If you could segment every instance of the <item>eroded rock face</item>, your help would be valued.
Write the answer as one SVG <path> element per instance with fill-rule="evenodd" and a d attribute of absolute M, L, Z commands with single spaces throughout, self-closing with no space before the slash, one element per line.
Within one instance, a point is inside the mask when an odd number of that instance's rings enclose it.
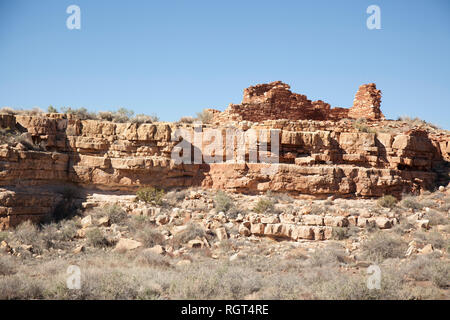
<path fill-rule="evenodd" d="M 366 114 L 377 121 L 368 122 L 369 132 L 360 132 L 350 120 L 334 121 L 350 109 L 330 109 L 328 105 L 320 101 L 311 102 L 304 96 L 291 93 L 288 85 L 278 82 L 246 89 L 242 105 L 232 107 L 237 113 L 230 112 L 216 113 L 216 117 L 242 115 L 268 115 L 275 119 L 258 122 L 238 121 L 202 126 L 202 130 L 217 129 L 225 135 L 230 127 L 244 131 L 279 130 L 279 162 L 275 165 L 266 163 L 246 161 L 241 163 L 221 161 L 217 163 L 178 163 L 172 159 L 172 152 L 180 141 L 172 138 L 178 128 L 192 129 L 192 125 L 169 123 L 138 124 L 76 119 L 73 115 L 53 114 L 42 116 L 26 116 L 0 115 L 0 126 L 24 130 L 39 148 L 31 150 L 18 145 L 4 144 L 0 146 L 0 187 L 4 188 L 5 198 L 9 191 L 18 193 L 14 199 L 27 192 L 24 188 L 34 186 L 35 190 L 43 190 L 44 186 L 59 184 L 74 183 L 84 187 L 133 191 L 142 186 L 155 186 L 165 188 L 199 186 L 238 192 L 253 193 L 269 191 L 286 192 L 296 196 L 307 195 L 325 198 L 330 195 L 346 197 L 374 197 L 390 194 L 399 196 L 404 192 L 418 192 L 448 183 L 448 162 L 450 158 L 450 134 L 443 130 L 431 133 L 424 130 L 402 130 L 396 121 L 383 120 L 379 106 L 380 96 L 374 85 L 365 86 L 358 92 L 353 111 L 370 107 Z M 22 221 L 21 217 L 42 216 L 54 208 L 53 200 L 46 203 L 47 194 L 40 196 L 34 193 L 29 197 L 40 197 L 45 204 L 24 205 L 28 202 L 0 200 L 0 221 L 4 227 Z M 279 118 L 294 114 L 320 119 L 332 115 L 335 110 L 335 120 L 279 120 Z M 199 153 L 201 157 L 209 143 L 204 142 L 191 149 L 192 154 Z M 274 112 L 273 106 L 280 106 L 280 114 Z M 249 159 L 249 148 L 245 152 L 245 159 Z M 259 111 L 260 106 L 268 109 Z M 386 127 L 393 129 L 386 133 Z"/>

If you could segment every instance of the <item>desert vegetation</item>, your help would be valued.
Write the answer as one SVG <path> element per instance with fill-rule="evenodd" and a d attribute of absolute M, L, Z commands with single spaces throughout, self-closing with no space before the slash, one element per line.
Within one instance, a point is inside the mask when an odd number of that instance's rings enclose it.
<path fill-rule="evenodd" d="M 405 195 L 399 203 L 385 196 L 379 200 L 300 200 L 282 194 L 242 195 L 193 189 L 181 189 L 163 192 L 154 188 L 139 190 L 135 200 L 118 196 L 60 221 L 37 225 L 27 221 L 12 230 L 0 232 L 0 299 L 449 299 L 450 271 L 448 252 L 450 245 L 448 207 L 450 196 L 447 192 L 438 191 L 419 196 Z M 333 227 L 333 235 L 327 240 L 301 240 L 295 241 L 274 237 L 251 235 L 236 226 L 257 214 L 266 219 L 285 219 L 290 215 L 303 218 L 323 216 L 340 211 L 347 211 L 352 216 L 362 217 L 370 215 L 376 219 L 385 214 L 395 216 L 398 224 L 388 229 L 379 224 L 372 226 L 345 225 Z M 368 290 L 366 268 L 373 264 L 378 265 L 382 271 L 381 289 Z M 81 289 L 75 291 L 66 287 L 68 265 L 77 265 L 81 271 Z M 419 215 L 429 223 L 428 227 L 415 223 L 414 215 Z M 68 191 L 68 199 L 77 196 Z M 235 215 L 227 215 L 234 210 Z"/>
<path fill-rule="evenodd" d="M 77 108 L 65 107 L 61 107 L 59 112 L 54 106 L 49 106 L 46 112 L 41 109 L 36 107 L 29 110 L 15 109 L 8 107 L 4 107 L 0 109 L 0 114 L 22 115 L 35 116 L 43 116 L 47 113 L 62 113 L 75 116 L 81 120 L 96 120 L 111 121 L 117 123 L 147 123 L 158 122 L 159 118 L 154 114 L 150 115 L 140 114 L 134 114 L 134 111 L 124 108 L 119 108 L 115 111 L 105 111 L 93 112 L 83 107 Z"/>

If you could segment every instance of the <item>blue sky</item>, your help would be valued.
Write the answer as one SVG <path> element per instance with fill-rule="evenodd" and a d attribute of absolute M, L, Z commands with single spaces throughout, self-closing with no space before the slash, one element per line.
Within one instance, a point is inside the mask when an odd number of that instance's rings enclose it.
<path fill-rule="evenodd" d="M 162 120 L 173 121 L 185 115 L 193 115 L 204 108 L 225 109 L 229 103 L 240 103 L 244 88 L 255 84 L 281 80 L 291 85 L 292 91 L 305 94 L 312 100 L 321 99 L 335 106 L 350 107 L 359 84 L 375 82 L 383 94 L 381 107 L 386 117 L 394 119 L 401 115 L 416 116 L 450 130 L 450 0 L 410 1 L 351 1 L 277 1 L 254 0 L 202 1 L 162 1 L 42 0 L 38 1 L 0 0 L 0 106 L 23 108 L 55 106 L 84 107 L 96 111 L 126 107 L 138 113 L 157 114 Z M 66 26 L 66 7 L 76 3 L 81 9 L 81 30 L 69 30 Z M 381 30 L 369 30 L 366 26 L 366 7 L 376 3 L 381 9 Z"/>

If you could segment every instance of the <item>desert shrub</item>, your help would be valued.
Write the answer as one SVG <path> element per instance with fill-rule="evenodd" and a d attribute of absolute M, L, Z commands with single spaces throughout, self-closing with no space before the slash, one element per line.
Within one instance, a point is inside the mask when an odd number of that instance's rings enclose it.
<path fill-rule="evenodd" d="M 56 108 L 51 105 L 47 108 L 47 112 L 50 113 L 58 113 L 58 110 Z"/>
<path fill-rule="evenodd" d="M 431 280 L 437 287 L 442 288 L 447 288 L 450 284 L 450 264 L 446 261 L 438 261 L 434 264 L 433 264 L 429 267 L 429 271 Z"/>
<path fill-rule="evenodd" d="M 391 258 L 397 258 L 404 257 L 407 247 L 407 243 L 398 235 L 394 233 L 380 232 L 376 232 L 364 242 L 361 247 L 363 256 L 373 262 L 380 262 L 386 259 Z"/>
<path fill-rule="evenodd" d="M 144 246 L 148 248 L 152 247 L 156 245 L 160 245 L 164 244 L 165 240 L 165 239 L 164 235 L 160 233 L 157 229 L 151 226 L 146 225 L 143 229 L 138 232 L 137 237 L 144 245 Z"/>
<path fill-rule="evenodd" d="M 318 204 L 313 204 L 311 205 L 310 214 L 315 215 L 322 215 L 320 214 L 326 213 L 326 206 Z"/>
<path fill-rule="evenodd" d="M 441 288 L 445 288 L 449 285 L 450 273 L 450 269 L 448 261 L 443 261 L 439 259 L 439 255 L 429 254 L 424 256 L 422 255 L 413 256 L 411 260 L 408 261 L 408 264 L 403 267 L 404 272 L 410 277 L 417 281 L 432 281 L 437 287 Z"/>
<path fill-rule="evenodd" d="M 434 210 L 429 210 L 423 217 L 424 219 L 428 219 L 431 226 L 442 225 L 448 224 L 449 223 L 449 219 L 444 215 Z"/>
<path fill-rule="evenodd" d="M 224 192 L 222 191 L 218 191 L 215 196 L 214 199 L 214 205 L 216 209 L 217 212 L 228 212 L 234 205 L 234 200 Z"/>
<path fill-rule="evenodd" d="M 19 113 L 18 111 L 13 109 L 14 108 L 8 107 L 2 107 L 0 110 L 0 114 L 6 114 L 15 115 Z"/>
<path fill-rule="evenodd" d="M 160 254 L 155 253 L 148 250 L 142 250 L 137 258 L 138 262 L 145 265 L 145 266 L 154 267 L 158 267 L 167 268 L 171 267 L 170 260 L 166 257 Z"/>
<path fill-rule="evenodd" d="M 424 245 L 429 244 L 430 244 L 435 248 L 441 249 L 446 247 L 450 242 L 450 240 L 446 240 L 439 232 L 431 231 L 419 231 L 414 234 L 414 236 L 415 240 Z"/>
<path fill-rule="evenodd" d="M 367 275 L 363 272 L 349 275 L 339 270 L 327 269 L 318 274 L 316 270 L 311 271 L 311 281 L 316 281 L 311 284 L 310 290 L 313 291 L 315 298 L 319 299 L 346 300 L 390 300 L 407 299 L 411 298 L 411 290 L 406 285 L 401 275 L 399 275 L 397 269 L 390 267 L 382 267 L 381 289 L 372 290 L 367 287 Z"/>
<path fill-rule="evenodd" d="M 394 226 L 392 229 L 392 231 L 400 235 L 402 235 L 408 230 L 410 230 L 414 228 L 415 227 L 414 224 L 411 223 L 406 220 L 401 220 L 400 223 L 394 225 Z"/>
<path fill-rule="evenodd" d="M 428 126 L 435 129 L 439 129 L 439 126 L 433 124 L 425 121 L 417 117 L 413 118 L 412 118 L 408 116 L 401 116 L 397 118 L 398 121 L 402 121 L 407 123 L 408 125 L 412 127 L 421 126 Z"/>
<path fill-rule="evenodd" d="M 172 206 L 176 206 L 185 199 L 187 192 L 186 190 L 182 190 L 178 191 L 179 190 L 175 190 L 168 192 L 165 197 L 166 200 L 168 204 L 169 204 Z"/>
<path fill-rule="evenodd" d="M 25 110 L 21 111 L 21 114 L 31 116 L 41 116 L 45 113 L 41 108 L 37 107 L 33 107 L 33 108 L 29 110 Z"/>
<path fill-rule="evenodd" d="M 309 259 L 304 262 L 304 265 L 308 267 L 322 267 L 328 265 L 336 265 L 340 263 L 346 263 L 346 254 L 344 248 L 338 245 L 331 244 L 324 248 L 317 249 L 310 255 Z"/>
<path fill-rule="evenodd" d="M 16 145 L 18 142 L 20 134 L 17 130 L 13 130 L 9 128 L 0 128 L 0 143 L 3 144 L 7 144 L 11 146 Z"/>
<path fill-rule="evenodd" d="M 278 202 L 292 203 L 294 202 L 294 198 L 288 194 L 286 193 L 272 193 L 273 198 Z"/>
<path fill-rule="evenodd" d="M 59 223 L 60 236 L 61 240 L 65 241 L 69 241 L 73 239 L 77 234 L 77 230 L 79 229 L 80 225 L 79 225 L 73 220 L 64 220 Z"/>
<path fill-rule="evenodd" d="M 118 224 L 124 221 L 128 216 L 126 212 L 123 208 L 118 205 L 113 204 L 115 205 L 107 205 L 103 207 L 97 207 L 91 210 L 92 217 L 93 216 L 98 218 L 103 217 L 108 217 L 110 221 L 111 224 Z"/>
<path fill-rule="evenodd" d="M 253 211 L 254 211 L 258 213 L 264 213 L 271 212 L 274 208 L 274 203 L 271 199 L 264 197 L 262 198 L 260 198 L 253 209 Z"/>
<path fill-rule="evenodd" d="M 186 243 L 191 240 L 198 238 L 201 238 L 206 236 L 205 231 L 200 225 L 193 223 L 188 223 L 186 229 L 174 235 L 172 240 L 173 240 L 174 245 L 180 245 Z"/>
<path fill-rule="evenodd" d="M 366 224 L 365 229 L 364 231 L 368 234 L 372 234 L 377 232 L 381 230 L 380 229 L 377 225 L 375 221 L 367 221 Z"/>
<path fill-rule="evenodd" d="M 44 287 L 42 283 L 36 280 L 24 277 L 16 274 L 15 276 L 0 277 L 0 300 L 19 300 L 42 299 L 44 296 Z"/>
<path fill-rule="evenodd" d="M 33 150 L 37 151 L 41 150 L 41 151 L 46 149 L 43 143 L 41 143 L 38 145 L 36 145 L 33 141 L 31 137 L 28 133 L 23 133 L 19 135 L 18 135 L 15 142 L 20 143 L 28 150 Z"/>
<path fill-rule="evenodd" d="M 25 245 L 31 245 L 31 252 L 41 254 L 46 250 L 52 248 L 62 249 L 68 247 L 66 241 L 72 240 L 75 236 L 78 229 L 74 221 L 67 220 L 63 222 L 57 223 L 52 222 L 52 223 L 43 224 L 40 228 L 29 221 L 24 222 L 15 228 L 11 238 L 18 243 Z"/>
<path fill-rule="evenodd" d="M 129 122 L 134 113 L 133 111 L 125 108 L 119 108 L 117 111 L 112 113 L 112 121 L 118 123 L 124 123 Z"/>
<path fill-rule="evenodd" d="M 392 208 L 396 205 L 397 201 L 397 200 L 394 196 L 390 195 L 385 195 L 377 200 L 377 204 L 382 207 L 388 208 Z"/>
<path fill-rule="evenodd" d="M 150 116 L 150 115 L 141 114 L 137 114 L 135 117 L 131 118 L 131 122 L 134 123 L 142 124 L 143 123 L 151 123 L 159 121 L 158 117 L 154 115 Z"/>
<path fill-rule="evenodd" d="M 139 277 L 124 270 L 97 268 L 88 268 L 83 270 L 81 281 L 82 285 L 80 290 L 72 290 L 68 289 L 64 279 L 53 284 L 53 288 L 49 288 L 48 293 L 48 298 L 53 299 L 92 300 L 104 300 L 102 299 L 113 300 L 144 299 L 149 297 L 142 291 L 142 283 L 139 282 Z"/>
<path fill-rule="evenodd" d="M 207 124 L 212 122 L 213 118 L 213 114 L 209 111 L 205 109 L 201 112 L 198 112 L 197 115 L 197 120 L 202 122 L 203 123 Z"/>
<path fill-rule="evenodd" d="M 81 120 L 89 120 L 89 119 L 93 120 L 98 118 L 96 114 L 94 112 L 90 112 L 85 108 L 84 107 L 76 109 L 72 109 L 71 107 L 62 107 L 61 110 L 62 113 L 74 115 L 75 116 Z"/>
<path fill-rule="evenodd" d="M 15 270 L 13 261 L 11 257 L 6 255 L 0 255 L 0 276 L 10 275 L 15 273 Z"/>
<path fill-rule="evenodd" d="M 31 245 L 33 252 L 41 254 L 45 248 L 46 250 L 46 244 L 42 237 L 39 228 L 34 224 L 28 220 L 23 222 L 16 227 L 11 238 L 15 241 L 21 244 L 27 245 Z"/>
<path fill-rule="evenodd" d="M 109 111 L 99 111 L 97 117 L 101 120 L 108 121 L 112 121 L 113 117 L 113 112 Z"/>
<path fill-rule="evenodd" d="M 0 242 L 5 241 L 7 241 L 9 237 L 9 233 L 8 232 L 0 231 Z"/>
<path fill-rule="evenodd" d="M 400 203 L 401 206 L 409 209 L 420 210 L 425 207 L 423 203 L 420 202 L 418 197 L 412 196 L 404 196 L 401 202 Z"/>
<path fill-rule="evenodd" d="M 102 248 L 110 246 L 112 244 L 108 239 L 104 233 L 98 228 L 93 228 L 88 230 L 87 229 L 86 236 L 87 240 L 87 244 L 93 246 L 93 247 Z"/>
<path fill-rule="evenodd" d="M 160 205 L 162 204 L 165 193 L 163 189 L 158 189 L 154 187 L 145 187 L 147 188 L 143 188 L 139 189 L 136 193 L 138 201 L 139 200 L 143 201 L 147 203 L 152 203 L 156 205 Z"/>
<path fill-rule="evenodd" d="M 181 117 L 179 121 L 179 123 L 185 123 L 190 124 L 194 122 L 196 120 L 193 117 L 189 116 L 183 116 L 185 117 Z"/>
<path fill-rule="evenodd" d="M 349 238 L 357 235 L 359 231 L 359 228 L 355 227 L 333 227 L 332 230 L 332 238 L 336 240 L 340 240 L 347 239 Z"/>
<path fill-rule="evenodd" d="M 38 107 L 33 107 L 32 109 L 28 110 L 24 110 L 22 109 L 16 110 L 12 108 L 8 107 L 4 107 L 0 109 L 0 113 L 14 115 L 20 115 L 37 116 L 41 116 L 44 112 L 43 110 Z"/>
<path fill-rule="evenodd" d="M 51 248 L 62 248 L 63 246 L 61 242 L 60 242 L 62 239 L 62 235 L 58 228 L 57 224 L 53 223 L 49 223 L 51 224 L 46 224 L 42 226 L 40 232 L 39 230 L 39 235 L 42 239 L 44 246 L 46 249 Z"/>
<path fill-rule="evenodd" d="M 118 123 L 136 123 L 140 124 L 145 123 L 151 123 L 159 121 L 159 119 L 156 115 L 152 115 L 138 114 L 133 117 L 134 111 L 125 108 L 121 108 L 114 112 L 108 111 L 102 111 L 98 113 L 98 117 L 102 120 L 115 122 Z"/>
<path fill-rule="evenodd" d="M 376 133 L 376 131 L 372 128 L 368 126 L 365 119 L 357 119 L 357 120 L 353 122 L 353 127 L 359 131 L 359 132 L 372 133 Z"/>
<path fill-rule="evenodd" d="M 250 267 L 240 264 L 231 265 L 216 261 L 211 261 L 207 262 L 203 262 L 201 268 L 197 265 L 191 265 L 186 267 L 185 272 L 177 274 L 170 284 L 169 292 L 174 299 L 240 299 L 261 289 L 263 280 L 261 276 L 252 271 Z"/>

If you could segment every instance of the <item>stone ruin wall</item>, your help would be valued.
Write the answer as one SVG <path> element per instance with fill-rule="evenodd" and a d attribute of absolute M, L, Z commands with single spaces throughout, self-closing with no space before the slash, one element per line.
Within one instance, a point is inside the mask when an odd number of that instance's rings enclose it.
<path fill-rule="evenodd" d="M 380 110 L 381 98 L 381 91 L 376 89 L 376 85 L 373 83 L 360 86 L 354 100 L 353 106 L 350 109 L 337 107 L 332 109 L 329 104 L 320 100 L 314 101 L 308 100 L 305 95 L 298 94 L 290 92 L 290 86 L 280 81 L 276 81 L 268 84 L 261 84 L 244 89 L 243 99 L 241 104 L 230 104 L 224 112 L 220 112 L 216 110 L 211 110 L 214 115 L 214 122 L 221 123 L 232 121 L 244 121 L 259 122 L 267 120 L 285 119 L 290 120 L 313 120 L 322 121 L 327 120 L 338 121 L 346 118 L 355 119 L 378 120 L 385 118 Z"/>

